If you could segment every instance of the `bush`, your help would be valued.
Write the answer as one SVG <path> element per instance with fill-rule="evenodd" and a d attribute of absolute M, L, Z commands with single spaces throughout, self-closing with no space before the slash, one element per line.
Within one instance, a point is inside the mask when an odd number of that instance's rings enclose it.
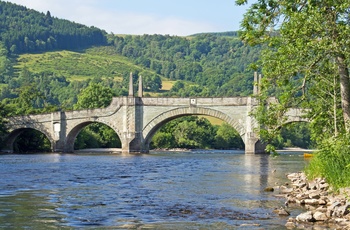
<path fill-rule="evenodd" d="M 333 138 L 330 138 L 324 141 L 321 145 L 319 152 L 315 154 L 309 165 L 306 170 L 307 175 L 311 178 L 320 177 L 324 178 L 336 189 L 344 187 L 350 187 L 350 135 L 348 134 L 347 134 Z"/>

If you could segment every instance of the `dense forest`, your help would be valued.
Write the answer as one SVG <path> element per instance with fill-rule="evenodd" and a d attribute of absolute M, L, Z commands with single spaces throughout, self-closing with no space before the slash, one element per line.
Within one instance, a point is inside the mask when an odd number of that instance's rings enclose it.
<path fill-rule="evenodd" d="M 261 47 L 253 47 L 243 44 L 236 32 L 198 34 L 186 37 L 163 35 L 143 35 L 138 36 L 107 34 L 103 31 L 93 27 L 88 27 L 51 16 L 50 12 L 41 13 L 13 4 L 0 1 L 0 97 L 2 112 L 11 115 L 30 114 L 66 110 L 102 107 L 107 106 L 112 97 L 127 95 L 129 74 L 133 71 L 135 87 L 139 76 L 143 76 L 145 91 L 145 96 L 185 97 L 194 96 L 210 97 L 229 96 L 247 96 L 252 94 L 254 63 L 259 59 Z M 157 133 L 152 144 L 156 148 L 186 147 L 191 148 L 242 148 L 241 139 L 233 129 L 222 124 L 223 127 L 213 125 L 201 118 L 184 118 L 168 124 Z M 76 148 L 119 146 L 121 141 L 116 136 L 112 137 L 111 130 L 100 125 L 95 125 L 84 129 L 78 137 Z M 169 137 L 169 133 L 177 133 L 173 123 L 193 128 L 187 130 L 188 141 L 180 140 L 175 137 Z M 285 143 L 292 146 L 298 141 L 296 136 L 289 140 L 276 140 L 281 147 Z M 89 98 L 95 89 L 102 95 L 108 91 L 108 96 L 101 97 L 96 101 Z M 202 136 L 204 131 L 212 138 L 204 143 L 194 136 Z M 47 150 L 47 142 L 42 144 L 43 150 Z M 20 138 L 17 143 L 25 142 L 25 138 Z M 232 134 L 230 138 L 224 132 Z M 170 140 L 166 144 L 163 140 Z M 111 144 L 107 143 L 108 137 Z"/>
<path fill-rule="evenodd" d="M 15 54 L 29 52 L 45 51 L 57 49 L 74 49 L 86 47 L 93 45 L 101 45 L 106 44 L 105 32 L 95 27 L 89 27 L 58 18 L 52 17 L 49 11 L 45 14 L 17 5 L 7 2 L 0 1 L 0 38 L 3 43 L 11 53 Z"/>

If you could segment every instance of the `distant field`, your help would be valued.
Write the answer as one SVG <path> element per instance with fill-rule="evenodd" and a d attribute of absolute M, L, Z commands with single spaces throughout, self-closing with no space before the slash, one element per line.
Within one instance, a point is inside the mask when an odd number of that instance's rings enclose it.
<path fill-rule="evenodd" d="M 148 69 L 142 69 L 141 67 L 137 66 L 125 57 L 111 53 L 108 47 L 95 47 L 82 52 L 62 51 L 47 52 L 38 54 L 24 54 L 19 56 L 15 68 L 19 73 L 25 66 L 30 71 L 34 73 L 47 72 L 51 72 L 57 75 L 65 76 L 69 79 L 77 81 L 95 77 L 108 78 L 113 78 L 118 80 L 122 80 L 122 76 L 124 72 L 129 72 L 137 70 L 141 73 L 145 73 L 154 74 L 154 72 Z"/>
<path fill-rule="evenodd" d="M 164 81 L 163 79 L 162 84 L 162 89 L 160 90 L 170 90 L 175 83 L 177 81 Z"/>
<path fill-rule="evenodd" d="M 222 124 L 224 121 L 220 119 L 214 117 L 208 116 L 198 116 L 201 117 L 208 119 L 212 125 L 222 125 Z"/>

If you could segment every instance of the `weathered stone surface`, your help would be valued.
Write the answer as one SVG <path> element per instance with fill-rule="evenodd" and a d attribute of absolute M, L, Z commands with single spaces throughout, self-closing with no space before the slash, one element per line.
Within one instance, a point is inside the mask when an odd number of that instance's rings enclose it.
<path fill-rule="evenodd" d="M 290 228 L 295 228 L 296 226 L 297 225 L 293 222 L 287 222 L 285 225 L 285 227 Z"/>
<path fill-rule="evenodd" d="M 319 191 L 315 191 L 310 193 L 309 193 L 308 197 L 311 199 L 319 199 L 321 196 Z"/>
<path fill-rule="evenodd" d="M 312 213 L 311 211 L 307 211 L 309 212 L 302 213 L 296 217 L 296 220 L 300 222 L 313 222 L 316 220 L 313 217 Z"/>
<path fill-rule="evenodd" d="M 328 218 L 324 212 L 316 211 L 313 215 L 314 219 L 317 221 L 324 221 L 328 220 Z"/>
<path fill-rule="evenodd" d="M 305 199 L 305 204 L 312 205 L 318 205 L 319 203 L 318 199 Z"/>
<path fill-rule="evenodd" d="M 287 176 L 292 182 L 293 190 L 286 195 L 288 204 L 294 202 L 303 206 L 310 211 L 301 214 L 296 217 L 296 222 L 289 219 L 285 227 L 303 229 L 303 228 L 322 229 L 350 229 L 350 188 L 340 189 L 339 194 L 334 192 L 329 185 L 324 179 L 318 178 L 312 181 L 308 181 L 305 176 L 305 174 L 300 173 L 288 174 Z M 309 222 L 317 222 L 317 226 Z M 288 191 L 288 188 L 284 188 L 284 191 Z M 305 182 L 306 186 L 302 186 Z"/>
<path fill-rule="evenodd" d="M 289 216 L 290 214 L 288 211 L 283 208 L 280 208 L 277 213 L 279 216 Z"/>
<path fill-rule="evenodd" d="M 288 188 L 285 186 L 281 186 L 280 189 L 280 193 L 284 194 L 291 193 L 293 190 L 293 188 Z"/>

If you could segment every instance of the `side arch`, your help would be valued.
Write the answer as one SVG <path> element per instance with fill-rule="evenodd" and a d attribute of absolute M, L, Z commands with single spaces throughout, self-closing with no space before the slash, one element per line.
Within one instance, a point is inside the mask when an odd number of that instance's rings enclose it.
<path fill-rule="evenodd" d="M 220 111 L 212 109 L 200 107 L 186 107 L 184 108 L 179 108 L 175 109 L 162 113 L 154 118 L 144 127 L 142 131 L 144 139 L 144 144 L 143 149 L 147 151 L 149 150 L 149 145 L 151 141 L 153 136 L 159 128 L 170 121 L 180 117 L 192 115 L 204 115 L 208 116 L 215 117 L 224 121 L 230 125 L 239 133 L 245 143 L 244 134 L 245 136 L 245 128 L 239 123 L 234 119 L 226 114 Z"/>
<path fill-rule="evenodd" d="M 45 130 L 42 130 L 30 125 L 26 125 L 25 127 L 18 127 L 15 129 L 10 130 L 10 133 L 5 137 L 4 144 L 4 148 L 1 150 L 4 152 L 13 153 L 14 151 L 14 150 L 13 146 L 15 141 L 24 131 L 32 129 L 44 134 L 49 141 L 51 146 L 51 151 L 55 150 L 54 149 L 55 142 L 53 138 L 50 133 Z"/>
<path fill-rule="evenodd" d="M 74 150 L 74 143 L 78 135 L 82 129 L 89 125 L 94 123 L 98 123 L 103 124 L 113 129 L 118 136 L 120 140 L 122 140 L 121 137 L 122 137 L 120 131 L 111 124 L 110 123 L 103 120 L 96 119 L 92 120 L 86 120 L 76 124 L 69 130 L 68 129 L 68 134 L 66 138 L 64 150 L 66 152 L 73 152 Z"/>

